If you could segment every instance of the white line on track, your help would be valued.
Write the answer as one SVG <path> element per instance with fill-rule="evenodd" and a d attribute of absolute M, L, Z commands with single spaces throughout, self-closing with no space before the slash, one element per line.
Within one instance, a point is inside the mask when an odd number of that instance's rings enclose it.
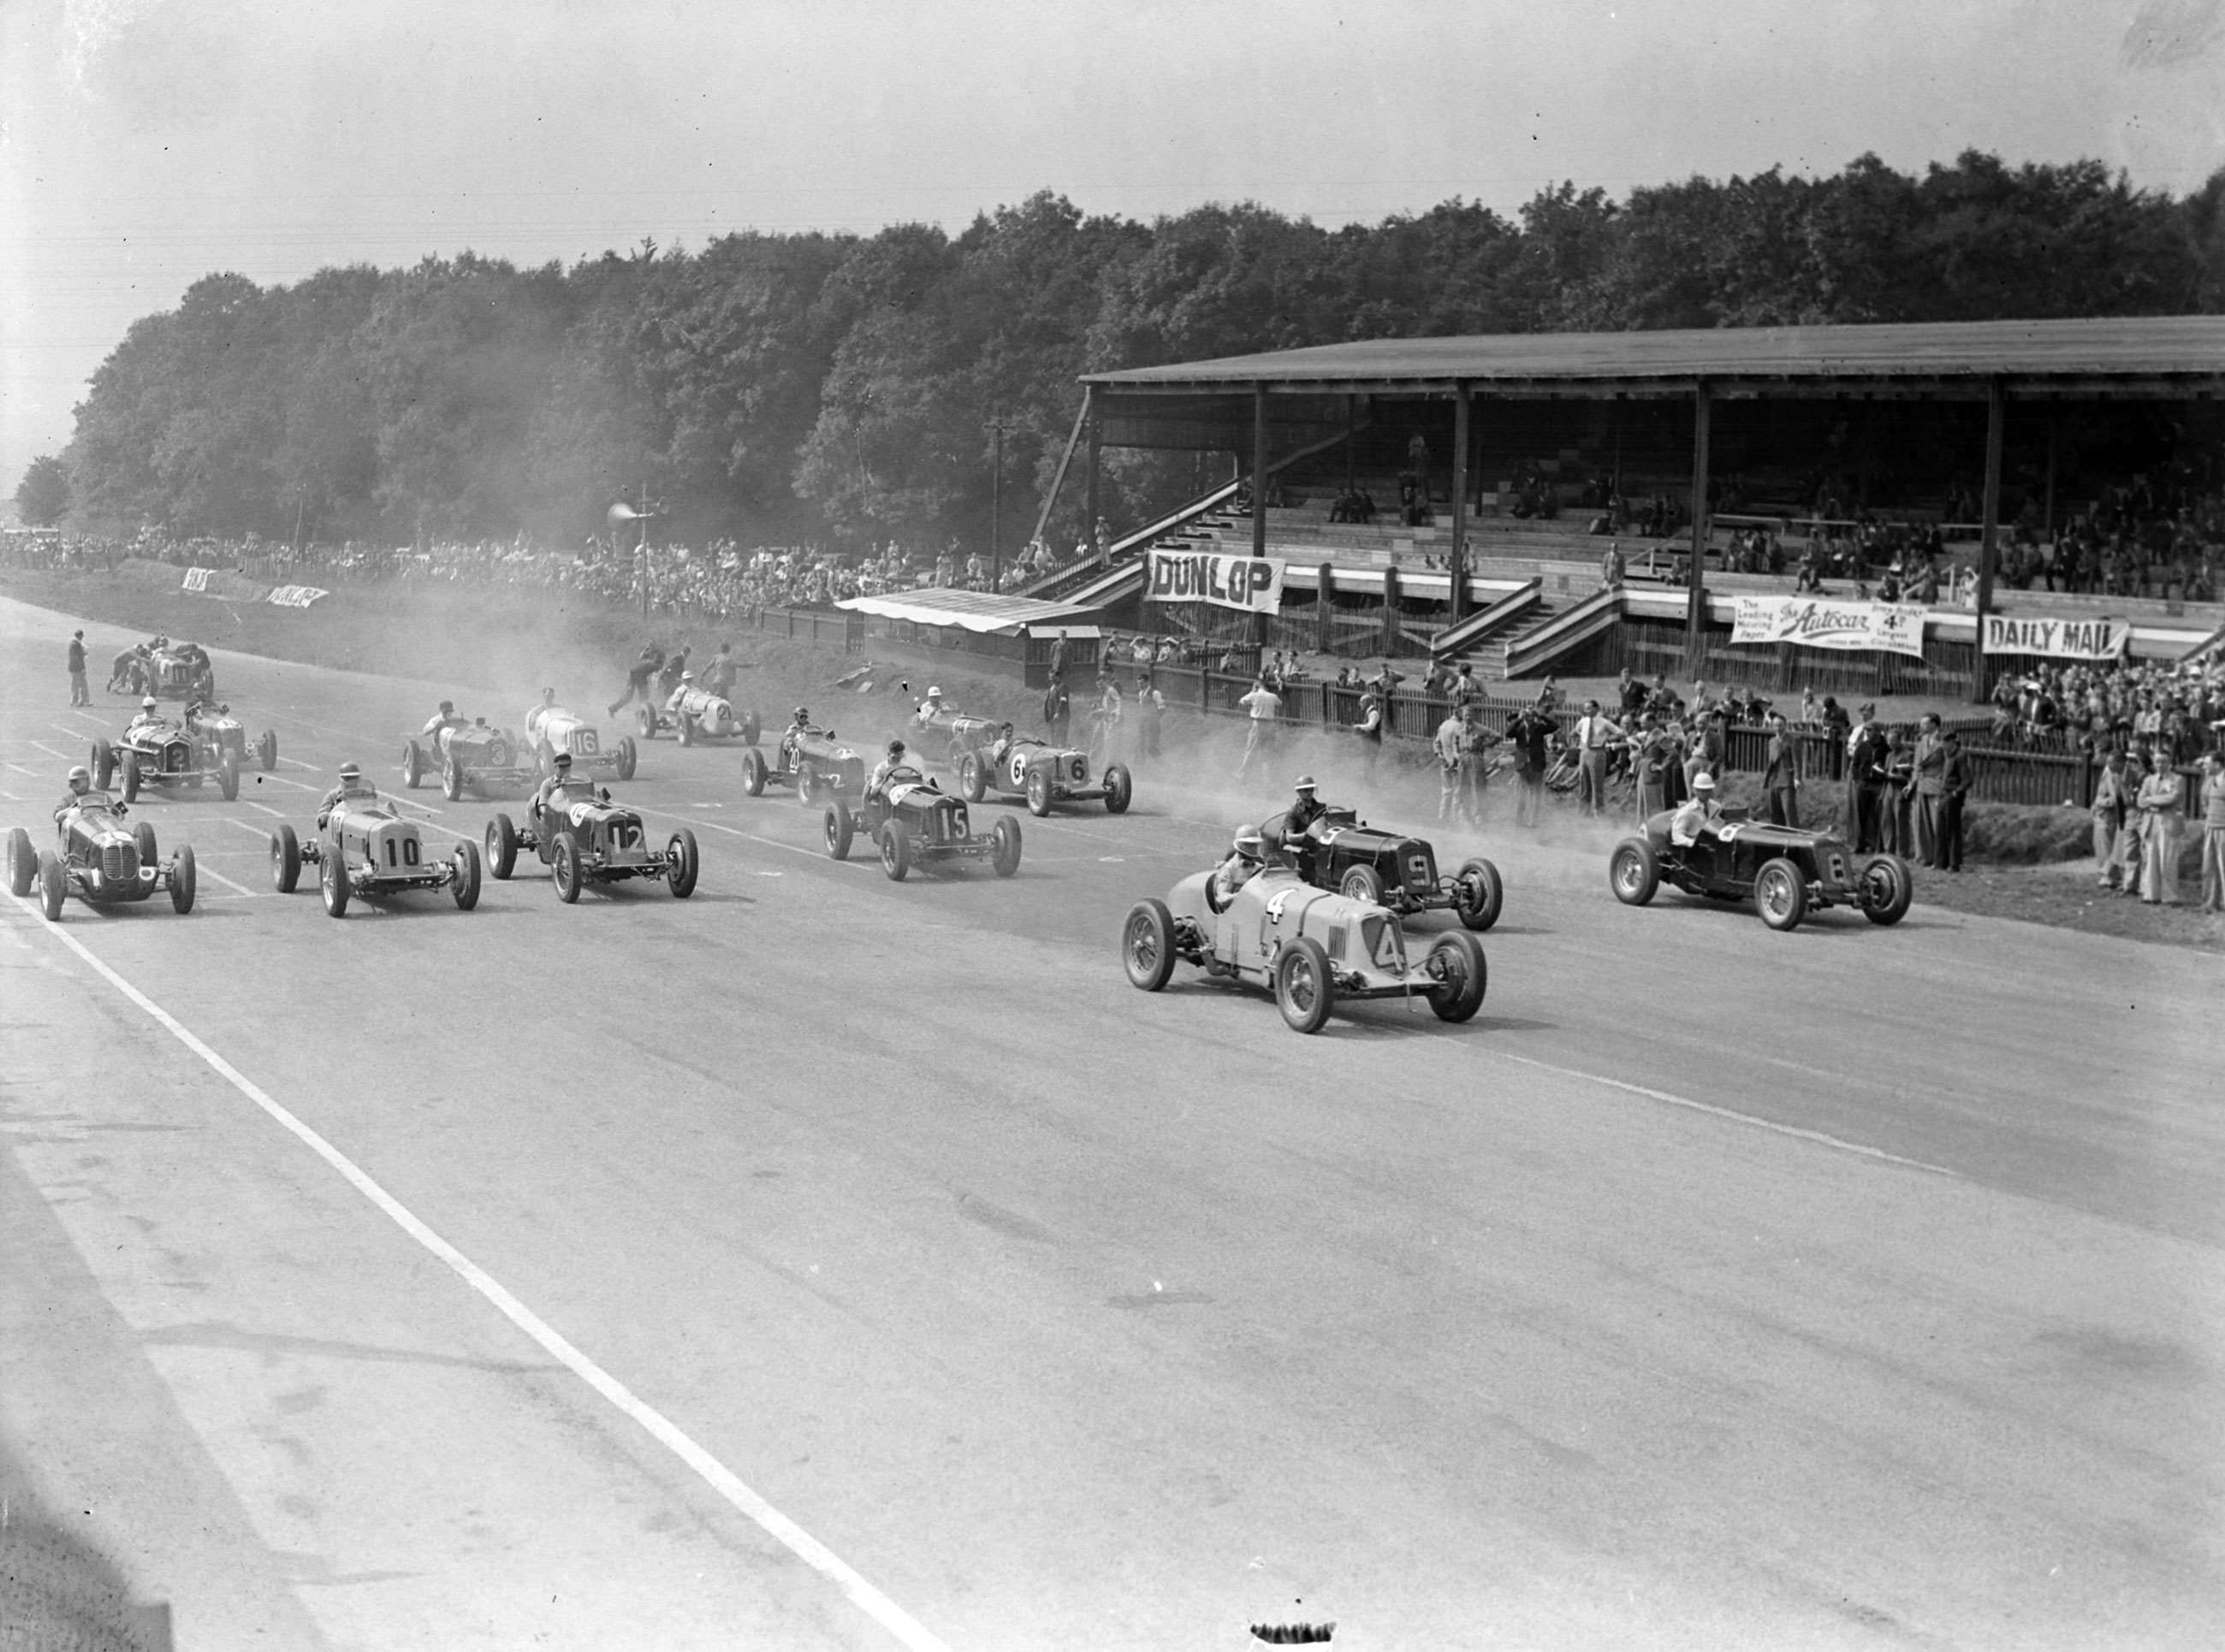
<path fill-rule="evenodd" d="M 949 1652 L 946 1643 L 899 1607 L 859 1573 L 751 1488 L 679 1427 L 577 1348 L 496 1280 L 409 1211 L 337 1148 L 296 1117 L 60 926 L 41 923 L 41 931 L 51 934 L 244 1096 L 305 1145 L 421 1246 L 436 1257 L 533 1341 L 684 1463 L 725 1500 L 838 1588 L 858 1607 L 910 1652 Z M 11 897 L 20 910 L 36 911 L 31 900 Z"/>
<path fill-rule="evenodd" d="M 283 811 L 248 800 L 247 806 L 276 818 L 282 819 L 286 818 Z"/>
<path fill-rule="evenodd" d="M 321 772 L 317 766 L 282 755 L 276 759 L 280 764 L 290 766 L 309 772 Z"/>
<path fill-rule="evenodd" d="M 1492 1051 L 1499 1059 L 1620 1091 L 1669 1105 L 1679 1107 L 1887 1163 L 1960 1180 L 1963 1179 L 1958 1171 L 1816 1131 L 1784 1123 L 1728 1108 L 1619 1079 L 1501 1051 Z"/>
<path fill-rule="evenodd" d="M 197 875 L 209 877 L 243 896 L 251 898 L 257 898 L 260 893 L 227 877 L 197 860 L 196 866 Z"/>
<path fill-rule="evenodd" d="M 68 754 L 60 751 L 41 741 L 33 740 L 30 744 L 66 762 L 70 761 Z"/>
<path fill-rule="evenodd" d="M 0 798 L 10 801 L 24 801 L 14 794 L 0 790 Z"/>
<path fill-rule="evenodd" d="M 239 820 L 235 817 L 227 817 L 227 823 L 266 841 L 270 834 L 263 828 L 254 824 Z"/>
<path fill-rule="evenodd" d="M 35 777 L 38 771 L 34 769 L 11 762 L 7 763 L 7 767 L 21 774 Z"/>

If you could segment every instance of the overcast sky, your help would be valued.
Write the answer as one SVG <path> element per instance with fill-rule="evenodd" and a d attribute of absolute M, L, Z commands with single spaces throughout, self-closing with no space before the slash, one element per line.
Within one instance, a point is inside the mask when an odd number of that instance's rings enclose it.
<path fill-rule="evenodd" d="M 1049 187 L 1091 212 L 1148 216 L 1244 198 L 1333 225 L 1422 208 L 1457 193 L 1511 212 L 1539 187 L 1565 178 L 1611 191 L 1697 174 L 1834 172 L 1866 149 L 1906 170 L 1975 146 L 2018 161 L 2100 157 L 2143 187 L 2184 193 L 2225 161 L 2225 0 L 0 0 L 0 495 L 10 497 L 25 463 L 66 444 L 86 379 L 136 316 L 173 307 L 191 281 L 219 269 L 283 284 L 334 262 L 395 265 L 466 249 L 536 263 L 656 240 L 694 246 L 736 228 L 859 230 L 920 218 L 959 229 L 976 212 Z"/>

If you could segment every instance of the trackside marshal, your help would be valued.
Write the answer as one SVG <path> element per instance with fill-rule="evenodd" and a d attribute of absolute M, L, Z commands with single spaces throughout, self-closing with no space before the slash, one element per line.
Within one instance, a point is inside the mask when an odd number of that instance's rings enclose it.
<path fill-rule="evenodd" d="M 1170 553 L 1154 550 L 1151 554 L 1149 598 L 1162 602 L 1201 601 L 1243 611 L 1271 614 L 1279 612 L 1285 565 L 1282 560 L 1227 554 Z"/>
<path fill-rule="evenodd" d="M 1985 654 L 2025 655 L 2094 661 L 2118 658 L 2129 649 L 2131 627 L 2128 620 L 2102 617 L 2091 619 L 2023 618 L 1989 614 L 1986 617 L 1982 642 Z"/>

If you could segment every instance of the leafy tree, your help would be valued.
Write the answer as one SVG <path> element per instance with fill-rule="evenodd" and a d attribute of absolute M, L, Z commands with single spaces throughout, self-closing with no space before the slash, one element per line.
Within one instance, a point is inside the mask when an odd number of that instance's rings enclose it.
<path fill-rule="evenodd" d="M 72 501 L 68 470 L 60 458 L 48 454 L 33 459 L 20 481 L 14 498 L 21 521 L 32 527 L 49 527 L 58 524 L 67 513 Z"/>

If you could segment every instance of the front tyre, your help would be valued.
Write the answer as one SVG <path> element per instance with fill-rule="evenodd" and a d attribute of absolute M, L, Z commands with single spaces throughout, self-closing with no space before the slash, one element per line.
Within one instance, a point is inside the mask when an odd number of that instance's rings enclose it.
<path fill-rule="evenodd" d="M 227 749 L 220 758 L 218 775 L 220 796 L 226 802 L 236 801 L 238 794 L 240 779 L 239 761 L 236 753 Z"/>
<path fill-rule="evenodd" d="M 106 739 L 98 739 L 92 744 L 91 765 L 95 789 L 106 790 L 113 779 L 117 763 L 117 752 Z"/>
<path fill-rule="evenodd" d="M 979 803 L 986 794 L 986 778 L 981 758 L 978 753 L 969 751 L 962 756 L 959 762 L 957 777 L 960 794 L 968 803 Z"/>
<path fill-rule="evenodd" d="M 1053 798 L 1051 779 L 1047 768 L 1039 764 L 1029 772 L 1025 787 L 1026 806 L 1031 814 L 1045 818 L 1050 812 Z"/>
<path fill-rule="evenodd" d="M 1498 921 L 1502 912 L 1504 897 L 1503 882 L 1494 864 L 1479 856 L 1463 863 L 1455 875 L 1455 911 L 1465 930 L 1479 933 L 1489 930 Z"/>
<path fill-rule="evenodd" d="M 700 857 L 697 841 L 691 829 L 683 827 L 677 830 L 669 840 L 667 847 L 668 882 L 670 891 L 675 898 L 685 899 L 691 896 L 696 886 L 700 866 Z"/>
<path fill-rule="evenodd" d="M 1132 984 L 1141 990 L 1154 992 L 1163 990 L 1170 979 L 1176 960 L 1170 911 L 1163 902 L 1148 898 L 1132 907 L 1123 924 L 1121 947 L 1123 967 Z"/>
<path fill-rule="evenodd" d="M 1896 924 L 1906 915 L 1912 900 L 1912 873 L 1906 862 L 1896 855 L 1882 852 L 1866 862 L 1859 878 L 1864 915 L 1873 924 L 1885 927 Z"/>
<path fill-rule="evenodd" d="M 269 837 L 269 851 L 273 884 L 277 894 L 287 895 L 293 893 L 297 885 L 301 864 L 298 839 L 291 825 L 282 824 Z"/>
<path fill-rule="evenodd" d="M 855 820 L 846 803 L 838 798 L 826 810 L 823 821 L 823 837 L 829 856 L 839 862 L 847 859 L 852 845 L 855 826 Z"/>
<path fill-rule="evenodd" d="M 128 748 L 120 754 L 121 794 L 123 801 L 128 804 L 136 801 L 139 794 L 141 776 L 137 752 Z"/>
<path fill-rule="evenodd" d="M 1302 937 L 1288 944 L 1275 961 L 1272 983 L 1277 1006 L 1289 1027 L 1302 1034 L 1315 1034 L 1325 1024 L 1334 1010 L 1334 989 L 1325 950 L 1311 938 Z"/>
<path fill-rule="evenodd" d="M 1384 904 L 1384 883 L 1379 875 L 1372 866 L 1357 864 L 1347 869 L 1337 885 L 1340 893 L 1351 899 L 1379 906 Z"/>
<path fill-rule="evenodd" d="M 1132 775 L 1125 764 L 1115 763 L 1107 767 L 1102 776 L 1105 805 L 1108 814 L 1120 814 L 1127 811 L 1132 798 Z"/>
<path fill-rule="evenodd" d="M 1806 915 L 1808 902 L 1806 883 L 1797 866 L 1788 858 L 1780 857 L 1766 862 L 1757 872 L 1753 896 L 1759 915 L 1765 925 L 1776 932 L 1790 932 L 1798 926 Z"/>
<path fill-rule="evenodd" d="M 694 720 L 686 712 L 682 712 L 675 714 L 678 743 L 684 747 L 692 747 L 695 742 L 696 734 Z"/>
<path fill-rule="evenodd" d="M 406 789 L 415 789 L 421 785 L 426 769 L 425 753 L 419 741 L 414 737 L 406 740 L 401 763 L 403 784 Z"/>
<path fill-rule="evenodd" d="M 656 731 L 656 712 L 652 706 L 645 705 L 637 708 L 635 714 L 636 728 L 640 738 L 644 741 L 653 740 Z"/>
<path fill-rule="evenodd" d="M 1440 983 L 1430 995 L 1430 1005 L 1438 1017 L 1448 1023 L 1463 1022 L 1472 1018 L 1482 1004 L 1487 987 L 1487 970 L 1482 945 L 1467 929 L 1442 933 L 1431 946 L 1425 965 Z"/>
<path fill-rule="evenodd" d="M 902 821 L 892 820 L 884 823 L 879 834 L 879 845 L 884 873 L 892 882 L 902 882 L 906 878 L 911 864 L 911 851 L 909 833 Z"/>
<path fill-rule="evenodd" d="M 60 921 L 67 889 L 67 878 L 60 861 L 53 851 L 41 852 L 38 861 L 40 906 L 43 915 L 49 921 Z"/>
<path fill-rule="evenodd" d="M 476 907 L 481 892 L 483 872 L 482 858 L 478 844 L 468 839 L 458 842 L 453 858 L 454 873 L 449 887 L 457 908 L 469 912 Z"/>
<path fill-rule="evenodd" d="M 277 764 L 277 738 L 274 731 L 266 729 L 259 737 L 257 745 L 257 763 L 262 772 L 269 773 L 276 770 Z"/>
<path fill-rule="evenodd" d="M 633 777 L 636 770 L 637 754 L 637 748 L 631 737 L 621 737 L 618 750 L 617 776 L 622 782 L 630 782 Z"/>
<path fill-rule="evenodd" d="M 488 824 L 485 835 L 485 862 L 491 875 L 497 881 L 505 881 L 512 875 L 518 848 L 518 840 L 514 825 L 506 813 L 498 813 Z"/>
<path fill-rule="evenodd" d="M 10 893 L 19 899 L 30 894 L 38 876 L 39 867 L 38 858 L 28 832 L 20 826 L 10 830 L 7 842 L 7 878 Z"/>
<path fill-rule="evenodd" d="M 449 801 L 461 801 L 465 788 L 464 770 L 457 759 L 452 754 L 444 762 L 442 768 L 442 790 L 444 797 Z"/>
<path fill-rule="evenodd" d="M 1661 883 L 1658 858 L 1649 842 L 1633 837 L 1617 845 L 1610 858 L 1610 885 L 1617 899 L 1626 905 L 1644 906 L 1652 900 Z"/>
<path fill-rule="evenodd" d="M 552 873 L 555 887 L 560 901 L 569 905 L 577 902 L 584 883 L 584 875 L 578 848 L 571 835 L 567 832 L 559 835 L 553 846 Z"/>
<path fill-rule="evenodd" d="M 134 826 L 133 835 L 141 866 L 144 868 L 154 868 L 158 864 L 159 853 L 156 835 L 150 822 L 142 821 Z"/>
<path fill-rule="evenodd" d="M 345 870 L 344 856 L 335 842 L 327 845 L 320 862 L 320 887 L 324 906 L 328 915 L 336 919 L 344 917 L 348 908 L 351 891 Z"/>
<path fill-rule="evenodd" d="M 1008 878 L 1015 875 L 1021 863 L 1023 845 L 1021 828 L 1016 819 L 1005 815 L 997 821 L 992 835 L 992 869 L 997 877 Z"/>
<path fill-rule="evenodd" d="M 761 795 L 764 790 L 768 773 L 766 763 L 761 752 L 753 746 L 745 752 L 743 769 L 743 783 L 747 794 L 753 797 Z"/>
<path fill-rule="evenodd" d="M 197 888 L 197 867 L 193 851 L 189 844 L 180 847 L 170 869 L 169 892 L 174 911 L 181 915 L 189 913 L 193 907 Z"/>

